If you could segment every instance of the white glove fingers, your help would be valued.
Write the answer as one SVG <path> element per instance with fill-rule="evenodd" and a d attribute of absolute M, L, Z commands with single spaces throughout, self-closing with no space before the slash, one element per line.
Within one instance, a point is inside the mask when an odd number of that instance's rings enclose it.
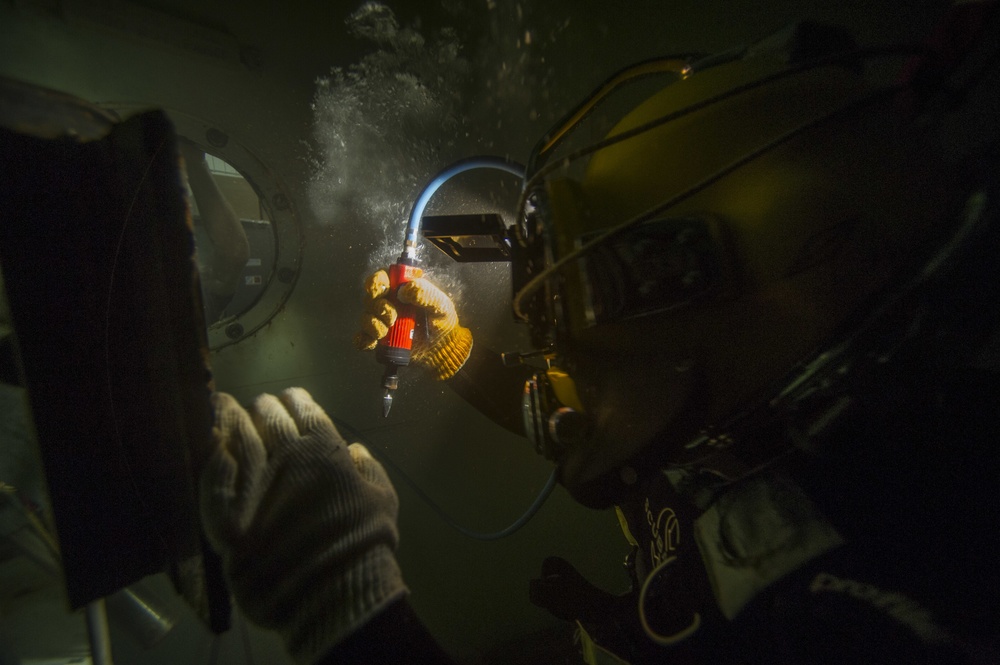
<path fill-rule="evenodd" d="M 213 432 L 216 447 L 225 449 L 236 464 L 238 474 L 234 490 L 241 491 L 246 490 L 250 479 L 260 475 L 266 462 L 266 452 L 262 441 L 248 413 L 231 395 L 224 393 L 216 393 L 213 397 L 213 405 L 215 409 L 215 425 Z"/>
<path fill-rule="evenodd" d="M 354 443 L 349 446 L 350 454 L 355 467 L 365 481 L 384 489 L 389 489 L 394 491 L 391 481 L 383 466 L 371 454 L 365 446 L 359 443 Z"/>
<path fill-rule="evenodd" d="M 250 415 L 256 429 L 260 434 L 263 444 L 269 455 L 275 454 L 282 446 L 290 444 L 300 437 L 298 427 L 282 402 L 272 394 L 260 394 L 253 402 L 250 409 Z"/>
<path fill-rule="evenodd" d="M 285 389 L 278 397 L 294 421 L 300 435 L 307 436 L 326 441 L 335 446 L 344 444 L 343 440 L 333 423 L 323 409 L 317 404 L 306 390 L 296 387 Z"/>
<path fill-rule="evenodd" d="M 230 432 L 237 428 L 238 423 L 245 411 L 233 397 L 227 393 L 217 392 L 212 395 L 211 400 L 214 413 L 214 424 L 215 428 L 223 432 Z"/>
<path fill-rule="evenodd" d="M 214 453 L 207 462 L 200 479 L 202 516 L 208 533 L 216 539 L 215 546 L 219 546 L 218 538 L 232 539 L 242 530 L 255 509 L 258 498 L 260 478 L 266 466 L 267 456 L 262 442 L 247 413 L 231 395 L 218 393 L 213 396 L 213 405 L 215 409 L 215 425 L 213 432 Z"/>
<path fill-rule="evenodd" d="M 203 471 L 203 491 L 200 498 L 207 536 L 223 557 L 231 589 L 248 619 L 280 633 L 299 663 L 315 662 L 318 656 L 360 627 L 393 600 L 407 592 L 393 554 L 398 541 L 398 499 L 382 466 L 360 445 L 346 446 L 322 408 L 302 389 L 288 389 L 277 396 L 265 395 L 255 400 L 248 414 L 229 398 L 221 398 L 216 450 Z M 255 468 L 253 443 L 262 462 L 257 480 L 245 494 L 254 500 L 243 500 L 243 461 L 248 469 Z"/>

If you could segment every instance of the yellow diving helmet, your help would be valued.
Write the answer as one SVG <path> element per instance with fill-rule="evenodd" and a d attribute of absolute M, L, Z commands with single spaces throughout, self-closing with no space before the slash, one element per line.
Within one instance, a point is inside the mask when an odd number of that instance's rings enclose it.
<path fill-rule="evenodd" d="M 523 217 L 512 247 L 515 315 L 530 322 L 534 344 L 547 351 L 551 369 L 538 374 L 525 390 L 526 425 L 539 450 L 560 463 L 561 482 L 573 491 L 614 471 L 626 478 L 634 457 L 655 444 L 657 463 L 700 455 L 728 444 L 724 429 L 738 414 L 751 412 L 780 393 L 802 368 L 862 321 L 884 294 L 925 260 L 951 210 L 953 191 L 941 159 L 901 105 L 899 85 L 871 83 L 862 72 L 863 52 L 791 60 L 784 51 L 761 48 L 705 60 L 670 58 L 643 63 L 617 74 L 540 141 L 527 170 Z M 557 158 L 554 147 L 596 106 L 624 83 L 649 74 L 665 74 L 673 80 L 629 111 L 602 140 Z"/>

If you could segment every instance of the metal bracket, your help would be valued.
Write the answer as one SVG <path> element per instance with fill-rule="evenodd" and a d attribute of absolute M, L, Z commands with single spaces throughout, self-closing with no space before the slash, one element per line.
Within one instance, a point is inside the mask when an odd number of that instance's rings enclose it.
<path fill-rule="evenodd" d="M 422 231 L 424 238 L 454 260 L 460 262 L 487 262 L 510 261 L 510 245 L 508 235 L 501 216 L 497 214 L 468 214 L 464 215 L 424 216 L 422 220 Z"/>

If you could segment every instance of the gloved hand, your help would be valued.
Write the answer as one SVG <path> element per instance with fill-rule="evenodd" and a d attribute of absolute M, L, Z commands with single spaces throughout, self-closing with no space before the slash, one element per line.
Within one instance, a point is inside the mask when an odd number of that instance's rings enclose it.
<path fill-rule="evenodd" d="M 411 352 L 411 361 L 429 369 L 437 380 L 448 380 L 463 366 L 471 351 L 473 341 L 471 331 L 467 328 L 460 326 L 454 304 L 446 294 L 425 278 L 419 277 L 400 286 L 396 295 L 400 302 L 415 305 L 426 314 L 426 325 L 421 327 L 419 318 Z M 360 350 L 372 350 L 386 334 L 397 318 L 397 311 L 386 295 L 389 288 L 389 278 L 385 270 L 379 270 L 367 279 L 364 286 L 364 311 L 360 323 L 361 331 L 354 337 L 354 344 Z"/>
<path fill-rule="evenodd" d="M 382 466 L 358 443 L 348 446 L 325 413 L 302 388 L 288 388 L 277 397 L 265 394 L 255 399 L 247 413 L 229 394 L 215 394 L 214 451 L 201 475 L 200 510 L 208 539 L 222 557 L 235 599 L 251 621 L 282 634 L 289 652 L 300 663 L 310 663 L 407 592 L 396 559 L 398 498 Z"/>

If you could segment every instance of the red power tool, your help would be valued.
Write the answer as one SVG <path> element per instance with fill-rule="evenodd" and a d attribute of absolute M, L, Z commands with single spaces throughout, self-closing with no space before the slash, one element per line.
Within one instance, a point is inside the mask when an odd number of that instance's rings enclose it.
<path fill-rule="evenodd" d="M 392 406 L 393 392 L 398 388 L 398 368 L 409 364 L 411 357 L 411 350 L 415 326 L 416 306 L 400 303 L 396 295 L 398 288 L 404 284 L 423 275 L 423 271 L 415 265 L 415 260 L 403 254 L 388 268 L 389 284 L 388 298 L 397 310 L 397 317 L 386 336 L 379 341 L 376 348 L 376 361 L 387 365 L 383 376 L 383 416 L 387 417 Z"/>

